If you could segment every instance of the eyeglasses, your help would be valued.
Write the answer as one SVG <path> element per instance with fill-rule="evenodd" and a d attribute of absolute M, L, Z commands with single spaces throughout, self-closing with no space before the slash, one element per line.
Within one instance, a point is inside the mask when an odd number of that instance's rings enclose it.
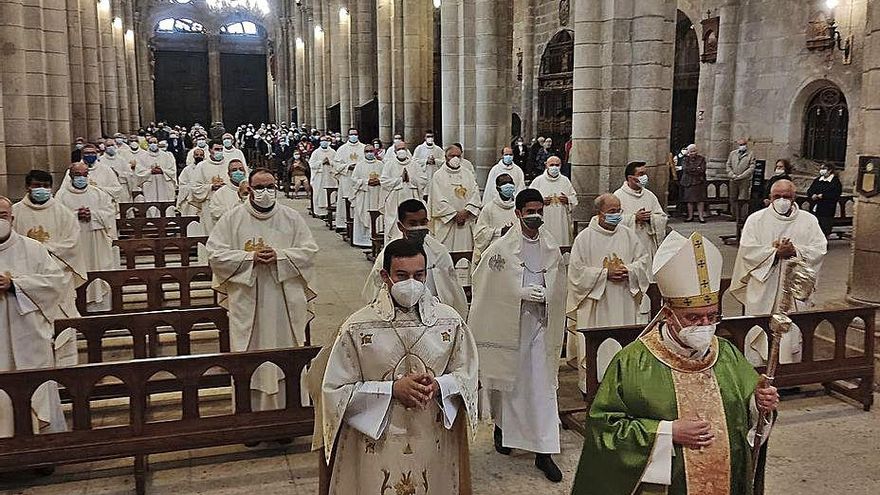
<path fill-rule="evenodd" d="M 256 191 L 261 191 L 265 190 L 271 192 L 276 190 L 276 186 L 273 184 L 269 184 L 271 185 L 259 185 L 251 186 L 251 190 L 252 189 Z"/>
<path fill-rule="evenodd" d="M 715 324 L 720 323 L 722 319 L 722 315 L 718 313 L 701 314 L 697 313 L 684 313 L 680 318 L 680 322 L 685 326 L 691 325 L 708 324 Z"/>

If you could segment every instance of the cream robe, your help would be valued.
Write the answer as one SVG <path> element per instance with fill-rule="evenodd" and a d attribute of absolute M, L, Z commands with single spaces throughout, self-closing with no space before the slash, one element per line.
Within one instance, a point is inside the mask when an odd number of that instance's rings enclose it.
<path fill-rule="evenodd" d="M 379 179 L 383 168 L 382 162 L 378 160 L 369 161 L 365 159 L 357 164 L 352 174 L 352 197 L 354 221 L 353 232 L 353 243 L 359 247 L 372 247 L 371 232 L 371 224 L 370 211 L 379 211 L 383 202 L 381 184 L 374 186 L 370 186 L 368 181 L 372 178 Z"/>
<path fill-rule="evenodd" d="M 427 257 L 427 277 L 425 284 L 431 294 L 437 297 L 441 302 L 454 308 L 463 318 L 467 318 L 468 312 L 468 302 L 464 291 L 458 280 L 452 260 L 446 247 L 430 234 L 425 237 L 424 247 Z M 366 280 L 362 293 L 363 300 L 368 303 L 373 301 L 379 294 L 381 288 L 385 286 L 380 273 L 383 267 L 384 253 L 384 247 L 375 260 L 374 265 Z M 388 242 L 402 238 L 402 234 L 396 225 L 387 229 L 392 231 Z"/>
<path fill-rule="evenodd" d="M 102 190 L 92 186 L 79 190 L 70 185 L 58 192 L 56 200 L 71 210 L 76 218 L 79 226 L 79 248 L 88 271 L 112 270 L 118 268 L 118 256 L 114 253 L 112 243 L 112 234 L 116 219 L 116 212 L 112 200 L 108 194 Z M 96 305 L 101 309 L 109 310 L 109 304 L 104 304 L 104 299 L 110 291 L 110 286 L 104 280 L 97 280 L 88 286 L 86 294 L 87 304 Z M 91 220 L 87 222 L 80 221 L 76 212 L 83 207 L 89 208 L 91 215 Z"/>
<path fill-rule="evenodd" d="M 480 381 L 491 397 L 491 412 L 503 434 L 502 445 L 538 453 L 558 453 L 560 449 L 557 395 L 559 361 L 564 335 L 566 284 L 565 266 L 557 243 L 542 227 L 536 240 L 526 239 L 517 224 L 483 253 L 483 259 L 473 274 L 473 302 L 468 324 L 474 332 L 481 361 Z M 522 288 L 531 285 L 546 286 L 546 302 L 541 304 L 521 300 Z"/>
<path fill-rule="evenodd" d="M 135 171 L 136 180 L 144 194 L 145 202 L 154 202 L 175 201 L 175 189 L 177 181 L 177 170 L 173 155 L 166 152 L 161 152 L 154 153 L 147 151 L 143 159 L 139 161 Z M 157 165 L 162 169 L 162 174 L 152 174 L 153 165 Z"/>
<path fill-rule="evenodd" d="M 385 162 L 380 179 L 385 198 L 382 211 L 384 218 L 386 244 L 390 242 L 390 238 L 396 230 L 395 225 L 397 221 L 397 208 L 403 202 L 409 199 L 415 199 L 424 200 L 425 189 L 428 184 L 427 174 L 424 168 L 410 158 L 402 162 L 395 157 L 391 159 Z M 405 169 L 407 171 L 408 181 L 404 183 L 402 175 Z"/>
<path fill-rule="evenodd" d="M 55 367 L 55 359 L 53 347 L 54 330 L 52 320 L 63 316 L 59 311 L 59 302 L 65 295 L 65 274 L 52 258 L 45 247 L 35 240 L 24 237 L 13 231 L 5 242 L 0 243 L 0 272 L 11 274 L 13 291 L 0 293 L 0 371 L 8 371 Z M 42 433 L 59 432 L 67 430 L 56 382 L 49 382 L 38 387 L 32 399 L 32 414 L 36 431 Z M 0 394 L 0 437 L 11 437 L 14 432 L 14 424 L 11 400 L 4 394 Z"/>
<path fill-rule="evenodd" d="M 186 165 L 182 170 L 178 178 L 178 190 L 176 203 L 178 210 L 182 216 L 199 216 L 201 209 L 201 203 L 194 203 L 192 191 L 194 184 L 197 164 Z"/>
<path fill-rule="evenodd" d="M 75 318 L 80 316 L 76 306 L 76 288 L 82 285 L 87 279 L 87 269 L 85 257 L 80 245 L 80 229 L 77 217 L 64 205 L 55 198 L 51 198 L 45 203 L 36 206 L 27 194 L 21 201 L 13 205 L 13 229 L 20 234 L 42 242 L 49 252 L 65 273 L 64 292 L 60 305 L 65 318 Z"/>
<path fill-rule="evenodd" d="M 502 232 L 505 227 L 509 227 L 517 223 L 517 218 L 515 212 L 515 200 L 506 201 L 506 202 L 497 197 L 484 205 L 477 219 L 474 230 L 473 265 L 478 264 L 484 251 L 494 242 L 502 237 Z"/>
<path fill-rule="evenodd" d="M 333 173 L 339 184 L 339 190 L 337 196 L 337 200 L 335 220 L 335 226 L 338 228 L 346 228 L 346 214 L 345 199 L 352 197 L 352 181 L 351 176 L 353 171 L 350 167 L 365 159 L 364 154 L 364 143 L 358 142 L 353 144 L 347 141 L 336 151 L 333 161 Z"/>
<path fill-rule="evenodd" d="M 244 203 L 244 199 L 239 196 L 239 187 L 231 183 L 228 183 L 213 193 L 209 206 L 212 224 L 215 225 L 225 213 Z"/>
<path fill-rule="evenodd" d="M 187 155 L 185 161 L 185 165 L 188 166 L 195 164 L 194 152 L 197 146 L 195 146 L 189 150 L 188 149 Z M 210 150 L 206 143 L 205 147 L 201 148 L 205 153 L 205 160 L 209 159 Z"/>
<path fill-rule="evenodd" d="M 343 325 L 332 347 L 322 384 L 323 434 L 327 460 L 335 450 L 329 494 L 372 495 L 386 492 L 413 495 L 420 494 L 467 495 L 471 494 L 469 461 L 467 444 L 476 428 L 477 356 L 473 337 L 460 316 L 451 307 L 435 302 L 431 296 L 423 297 L 415 310 L 405 312 L 394 307 L 386 289 L 380 299 L 352 315 Z M 436 399 L 425 408 L 408 409 L 392 398 L 392 382 L 408 373 L 432 373 L 441 387 Z"/>
<path fill-rule="evenodd" d="M 425 168 L 428 181 L 431 181 L 435 173 L 442 168 L 445 163 L 445 152 L 441 147 L 435 144 L 430 146 L 423 142 L 416 147 L 412 155 L 415 161 Z M 428 158 L 432 156 L 434 157 L 434 161 L 433 165 L 428 162 Z"/>
<path fill-rule="evenodd" d="M 128 203 L 133 201 L 132 194 L 132 190 L 137 189 L 134 177 L 134 173 L 130 166 L 130 162 L 126 160 L 121 151 L 117 150 L 117 154 L 111 157 L 106 153 L 99 158 L 98 163 L 102 163 L 111 168 L 117 180 L 119 189 L 119 193 L 115 200 L 119 203 Z"/>
<path fill-rule="evenodd" d="M 569 179 L 561 174 L 554 179 L 546 172 L 533 180 L 529 187 L 536 189 L 541 192 L 545 199 L 550 198 L 552 203 L 544 207 L 543 217 L 547 228 L 561 246 L 571 245 L 572 240 L 571 236 L 572 228 L 571 213 L 578 203 L 577 194 Z M 568 197 L 569 203 L 565 205 L 559 202 L 558 198 L 562 193 Z"/>
<path fill-rule="evenodd" d="M 525 187 L 525 180 L 523 171 L 519 166 L 513 163 L 509 166 L 504 165 L 503 160 L 499 160 L 490 170 L 483 192 L 483 203 L 487 204 L 492 200 L 499 197 L 496 185 L 496 180 L 499 175 L 506 174 L 510 175 L 514 181 L 517 191 L 522 191 Z"/>
<path fill-rule="evenodd" d="M 223 150 L 224 160 L 227 164 L 233 160 L 240 160 L 247 169 L 247 162 L 245 158 L 244 154 L 241 149 L 235 147 L 227 148 L 224 145 Z"/>
<path fill-rule="evenodd" d="M 305 328 L 313 316 L 308 303 L 315 295 L 310 285 L 313 278 L 313 261 L 318 248 L 304 219 L 292 208 L 278 203 L 269 213 L 259 213 L 247 202 L 221 217 L 210 236 L 206 246 L 213 275 L 213 287 L 221 296 L 221 305 L 229 310 L 231 351 L 279 349 L 305 345 Z M 277 367 L 263 364 L 251 379 L 252 401 L 255 410 L 277 409 L 284 406 L 284 376 Z M 253 258 L 256 244 L 274 248 L 277 253 L 277 261 L 274 265 L 256 264 Z M 287 377 L 297 380 L 301 377 Z"/>
<path fill-rule="evenodd" d="M 89 170 L 88 176 L 89 184 L 100 189 L 109 195 L 114 204 L 120 201 L 122 193 L 122 187 L 118 175 L 109 165 L 98 159 Z M 63 190 L 71 186 L 71 179 L 69 174 L 65 174 L 59 190 Z"/>
<path fill-rule="evenodd" d="M 473 175 L 460 167 L 454 170 L 447 166 L 443 166 L 436 172 L 431 180 L 428 205 L 429 217 L 432 222 L 432 229 L 435 238 L 441 241 L 450 252 L 473 251 L 473 228 L 482 205 L 478 187 Z M 463 225 L 459 225 L 453 220 L 457 213 L 464 209 L 472 214 Z"/>
<path fill-rule="evenodd" d="M 640 303 L 649 288 L 650 258 L 637 234 L 627 226 L 620 224 L 612 231 L 607 230 L 599 224 L 597 217 L 593 217 L 588 227 L 577 236 L 572 247 L 568 271 L 568 290 L 566 308 L 568 315 L 576 318 L 577 324 L 576 329 L 595 328 L 609 326 L 632 325 L 637 323 Z M 578 359 L 579 385 L 582 392 L 587 392 L 586 343 L 584 336 L 578 332 L 571 332 L 569 336 L 568 356 L 576 355 Z M 624 282 L 609 281 L 606 262 L 618 257 L 628 270 L 629 278 Z M 603 370 L 595 370 L 600 378 L 605 374 Z"/>
<path fill-rule="evenodd" d="M 315 214 L 319 216 L 323 216 L 327 214 L 327 199 L 325 189 L 330 188 L 338 187 L 338 182 L 333 173 L 333 162 L 336 151 L 331 148 L 323 149 L 318 146 L 312 153 L 309 159 L 311 174 L 310 182 L 313 189 Z"/>
<path fill-rule="evenodd" d="M 213 184 L 220 184 L 224 185 L 230 182 L 228 175 L 228 164 L 225 159 L 218 162 L 208 159 L 204 160 L 198 164 L 194 170 L 193 175 L 195 179 L 191 187 L 192 202 L 200 206 L 200 222 L 206 234 L 210 235 L 214 226 L 214 222 L 210 212 L 210 201 L 214 193 Z"/>
<path fill-rule="evenodd" d="M 776 260 L 773 242 L 783 238 L 789 238 L 796 248 L 797 256 L 802 259 L 818 274 L 827 250 L 827 240 L 813 214 L 799 210 L 795 204 L 793 213 L 787 217 L 777 214 L 771 205 L 749 216 L 742 229 L 738 251 L 731 281 L 730 291 L 745 307 L 745 315 L 764 315 L 771 314 L 779 287 L 780 263 Z M 800 362 L 801 338 L 800 331 L 796 328 L 784 335 L 780 343 L 780 363 Z M 765 362 L 767 345 L 766 334 L 752 331 L 749 335 L 746 356 L 753 362 Z"/>

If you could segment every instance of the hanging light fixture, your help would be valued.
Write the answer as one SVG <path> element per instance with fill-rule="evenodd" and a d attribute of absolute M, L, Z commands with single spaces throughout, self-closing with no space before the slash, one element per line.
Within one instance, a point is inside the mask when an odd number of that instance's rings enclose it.
<path fill-rule="evenodd" d="M 232 12 L 249 11 L 261 15 L 268 15 L 270 11 L 268 0 L 206 0 L 206 4 L 210 9 L 221 12 Z"/>

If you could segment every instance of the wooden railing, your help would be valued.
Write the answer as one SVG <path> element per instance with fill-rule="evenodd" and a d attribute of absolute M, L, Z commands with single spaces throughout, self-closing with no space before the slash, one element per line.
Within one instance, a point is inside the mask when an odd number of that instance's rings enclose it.
<path fill-rule="evenodd" d="M 109 310 L 90 314 L 109 313 L 114 314 L 149 311 L 164 309 L 186 309 L 194 307 L 217 307 L 217 295 L 212 290 L 212 295 L 204 298 L 192 298 L 193 284 L 197 282 L 209 282 L 213 279 L 210 267 L 202 265 L 194 266 L 126 269 L 89 272 L 87 282 L 78 288 L 76 304 L 81 314 L 88 314 L 86 300 L 86 291 L 89 284 L 96 280 L 103 280 L 109 284 L 111 301 Z M 140 294 L 145 295 L 145 301 L 129 302 L 124 301 L 124 296 L 131 296 L 124 289 L 133 286 L 143 286 L 146 290 Z M 176 284 L 170 291 L 179 292 L 179 300 L 172 302 L 166 298 L 164 284 Z"/>
<path fill-rule="evenodd" d="M 119 247 L 121 255 L 125 261 L 126 269 L 134 269 L 137 265 L 138 258 L 152 258 L 145 261 L 159 268 L 166 266 L 168 255 L 178 255 L 181 266 L 189 266 L 193 256 L 197 254 L 197 245 L 207 243 L 207 236 L 199 236 L 195 237 L 164 237 L 114 240 L 113 245 Z"/>
<path fill-rule="evenodd" d="M 168 237 L 186 237 L 188 228 L 190 224 L 199 222 L 199 217 L 191 216 L 182 216 L 180 217 L 138 218 L 123 218 L 117 219 L 117 228 L 120 239 Z"/>
<path fill-rule="evenodd" d="M 168 215 L 169 209 L 176 208 L 176 203 L 172 201 L 167 202 L 141 202 L 119 203 L 120 217 L 125 218 L 131 217 L 138 218 L 146 218 L 149 210 L 153 207 L 153 212 L 157 212 L 160 217 L 176 216 L 179 213 L 174 209 L 172 214 Z"/>

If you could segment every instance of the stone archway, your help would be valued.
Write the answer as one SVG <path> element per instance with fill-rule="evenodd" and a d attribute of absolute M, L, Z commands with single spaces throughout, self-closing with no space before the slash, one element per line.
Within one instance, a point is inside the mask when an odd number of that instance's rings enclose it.
<path fill-rule="evenodd" d="M 670 150 L 674 153 L 695 141 L 696 119 L 700 72 L 700 53 L 696 29 L 690 18 L 683 11 L 677 10 L 673 85 L 672 120 L 670 135 Z"/>
<path fill-rule="evenodd" d="M 574 44 L 573 30 L 562 30 L 555 34 L 546 47 L 542 56 L 538 78 L 538 116 L 537 123 L 538 135 L 551 138 L 555 146 L 560 149 L 571 138 L 572 128 L 572 116 Z"/>

